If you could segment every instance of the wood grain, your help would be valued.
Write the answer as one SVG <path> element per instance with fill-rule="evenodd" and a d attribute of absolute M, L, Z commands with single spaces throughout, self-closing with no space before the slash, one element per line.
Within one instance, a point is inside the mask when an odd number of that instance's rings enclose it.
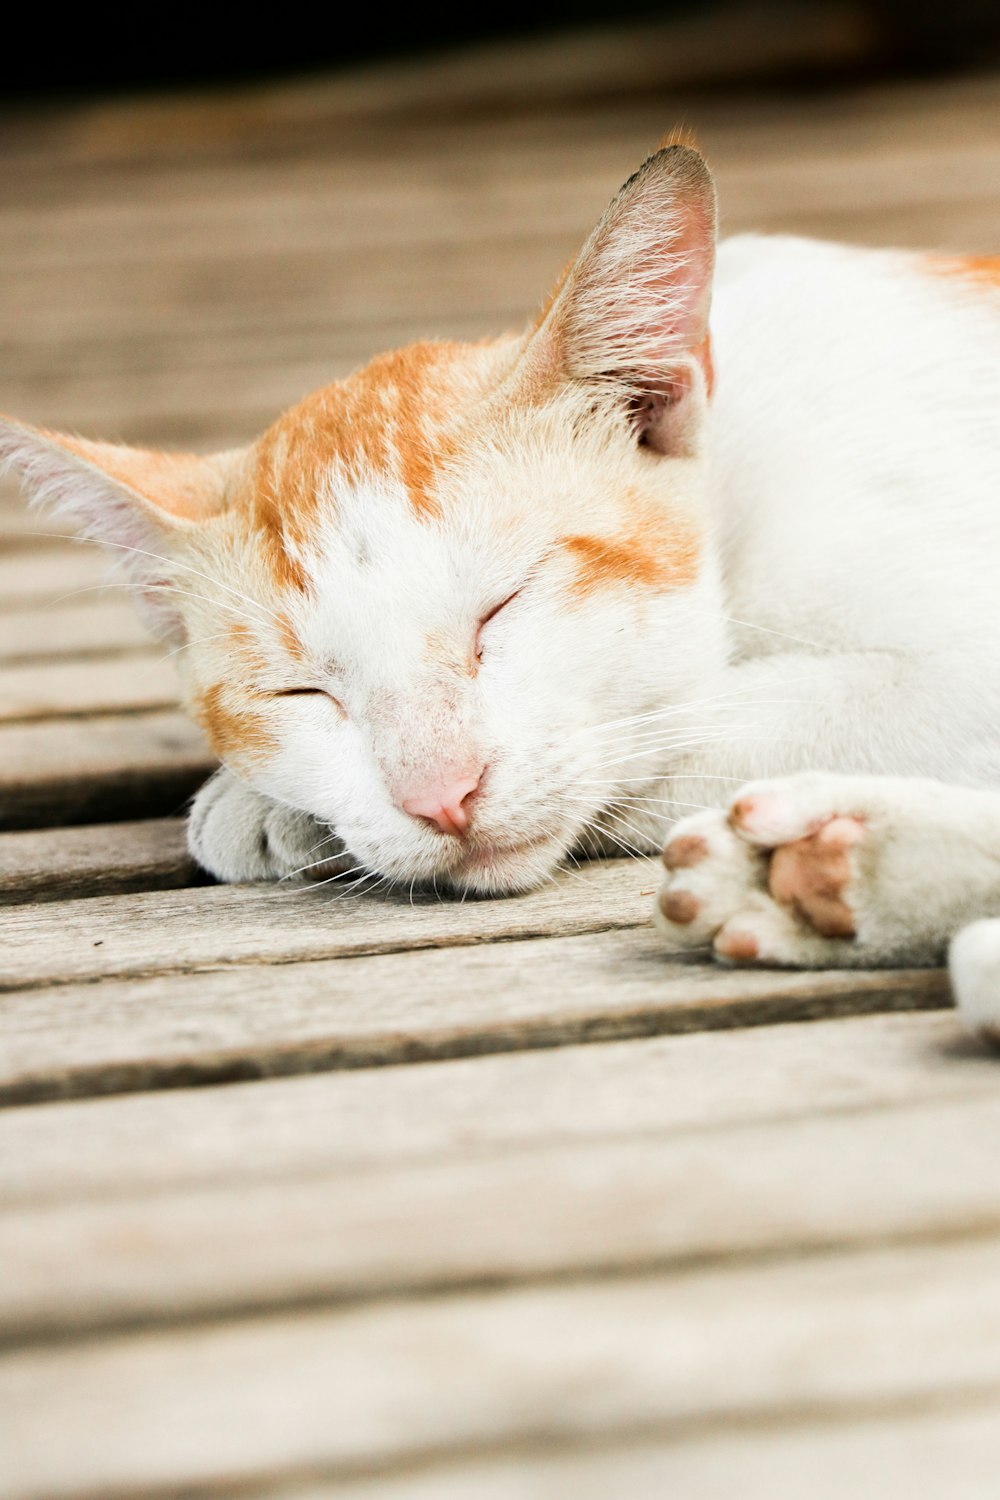
<path fill-rule="evenodd" d="M 0 906 L 124 893 L 130 891 L 193 885 L 198 879 L 197 869 L 187 850 L 185 829 L 181 820 L 161 820 L 0 834 Z"/>
<path fill-rule="evenodd" d="M 1000 1458 L 1000 1436 L 993 1393 L 979 1396 L 914 1403 L 906 1413 L 869 1412 L 861 1422 L 851 1414 L 840 1420 L 829 1411 L 791 1423 L 730 1421 L 727 1427 L 660 1441 L 633 1433 L 594 1439 L 582 1434 L 566 1445 L 543 1438 L 516 1445 L 506 1441 L 497 1456 L 462 1460 L 445 1453 L 401 1463 L 393 1477 L 278 1482 L 257 1492 L 263 1500 L 484 1500 L 604 1500 L 617 1495 L 633 1500 L 662 1500 L 673 1495 L 688 1500 L 717 1500 L 732 1495 L 736 1475 L 740 1500 L 773 1500 L 805 1495 L 811 1500 L 837 1500 L 869 1494 L 873 1474 L 878 1476 L 878 1495 L 918 1500 L 981 1500 L 992 1494 Z"/>
<path fill-rule="evenodd" d="M 962 1051 L 958 1019 L 951 1012 L 937 1015 L 881 1015 L 665 1036 L 650 1039 L 466 1057 L 441 1066 L 429 1063 L 176 1091 L 0 1112 L 0 1198 L 7 1207 L 64 1203 L 81 1199 L 280 1180 L 308 1173 L 358 1171 L 410 1163 L 414 1172 L 434 1157 L 574 1144 L 719 1130 L 818 1115 L 963 1099 L 995 1099 L 1000 1088 L 994 1057 L 970 1045 Z M 430 1034 L 435 1018 L 420 1007 L 410 1032 Z M 494 998 L 498 1045 L 502 998 Z M 516 1019 L 507 1040 L 516 1046 Z M 555 946 L 580 948 L 580 939 Z M 592 1020 L 601 1014 L 595 995 Z M 743 1018 L 755 1019 L 748 1002 Z"/>
<path fill-rule="evenodd" d="M 437 1289 L 690 1266 L 712 1259 L 809 1252 L 875 1243 L 942 1240 L 1000 1234 L 1000 1191 L 995 1164 L 1000 1098 L 994 1095 L 816 1116 L 706 1131 L 558 1144 L 542 1139 L 459 1155 L 352 1169 L 305 1170 L 273 1180 L 129 1194 L 84 1202 L 52 1203 L 10 1211 L 0 1225 L 0 1335 L 10 1341 L 71 1336 L 86 1329 L 234 1315 L 243 1310 L 400 1296 Z"/>
<path fill-rule="evenodd" d="M 176 671 L 163 652 L 148 651 L 140 654 L 82 661 L 34 662 L 0 667 L 0 724 L 170 707 L 176 704 L 179 692 Z"/>
<path fill-rule="evenodd" d="M 468 902 L 406 892 L 371 896 L 337 894 L 327 886 L 217 886 L 184 892 L 153 891 L 136 894 L 125 904 L 112 897 L 63 903 L 35 912 L 30 907 L 6 912 L 0 990 L 81 980 L 209 970 L 226 964 L 281 963 L 542 935 L 557 936 L 649 924 L 655 877 L 651 861 L 594 861 L 557 875 L 555 883 L 524 895 Z"/>
<path fill-rule="evenodd" d="M 385 1065 L 612 1039 L 766 1024 L 829 1015 L 934 1007 L 950 1003 L 943 971 L 810 973 L 726 972 L 713 965 L 670 962 L 647 926 L 562 939 L 547 933 L 542 941 L 512 941 L 530 922 L 512 930 L 501 925 L 515 914 L 499 910 L 489 926 L 442 925 L 425 909 L 426 924 L 382 935 L 402 949 L 382 956 L 281 964 L 239 964 L 195 974 L 39 988 L 0 996 L 4 1044 L 0 1052 L 0 1103 L 11 1104 Z M 563 921 L 586 927 L 587 913 L 567 906 Z M 535 906 L 535 938 L 545 933 L 549 915 Z"/>
<path fill-rule="evenodd" d="M 109 714 L 83 719 L 54 719 L 32 724 L 0 725 L 0 830 L 29 829 L 93 821 L 176 815 L 216 765 L 199 732 L 187 718 L 174 710 L 120 715 Z"/>
<path fill-rule="evenodd" d="M 97 604 L 64 605 L 47 610 L 30 608 L 5 614 L 0 625 L 0 664 L 35 662 L 51 658 L 67 661 L 92 656 L 109 658 L 121 653 L 148 652 L 150 643 L 130 602 L 120 595 L 104 598 Z"/>
<path fill-rule="evenodd" d="M 982 1410 L 1000 1392 L 1000 1247 L 991 1240 L 948 1247 L 891 1248 L 749 1266 L 690 1267 L 684 1274 L 453 1297 L 169 1330 L 55 1349 L 25 1350 L 0 1362 L 0 1458 L 9 1500 L 45 1495 L 91 1500 L 108 1495 L 279 1488 L 295 1478 L 345 1480 L 467 1455 L 653 1439 L 662 1443 L 868 1421 Z"/>
<path fill-rule="evenodd" d="M 51 544 L 15 552 L 0 552 L 0 611 L 21 610 L 29 603 L 42 607 L 56 607 L 64 603 L 79 604 L 81 595 L 105 586 L 109 569 L 108 557 L 90 545 Z"/>

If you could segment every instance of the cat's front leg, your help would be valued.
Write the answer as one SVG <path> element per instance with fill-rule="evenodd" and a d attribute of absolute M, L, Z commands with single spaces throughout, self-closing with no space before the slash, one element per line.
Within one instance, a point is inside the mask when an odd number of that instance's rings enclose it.
<path fill-rule="evenodd" d="M 709 948 L 727 962 L 816 967 L 934 964 L 943 962 L 950 940 L 971 921 L 1000 914 L 1000 795 L 919 779 L 805 773 L 741 787 L 727 809 L 682 820 L 663 851 L 669 875 L 657 899 L 656 918 L 662 933 L 676 946 Z"/>
<path fill-rule="evenodd" d="M 264 882 L 296 877 L 306 880 L 323 879 L 348 862 L 343 845 L 330 828 L 306 814 L 267 798 L 238 779 L 230 770 L 222 766 L 194 797 L 188 824 L 188 845 L 198 864 L 222 883 Z"/>

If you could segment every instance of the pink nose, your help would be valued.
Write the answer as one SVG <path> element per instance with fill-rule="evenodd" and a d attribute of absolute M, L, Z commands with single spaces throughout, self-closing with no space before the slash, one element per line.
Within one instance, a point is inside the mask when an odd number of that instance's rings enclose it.
<path fill-rule="evenodd" d="M 467 804 L 480 784 L 482 772 L 441 785 L 422 788 L 402 800 L 402 809 L 412 816 L 424 819 L 434 824 L 444 833 L 460 836 L 466 834 L 471 820 L 471 811 Z"/>

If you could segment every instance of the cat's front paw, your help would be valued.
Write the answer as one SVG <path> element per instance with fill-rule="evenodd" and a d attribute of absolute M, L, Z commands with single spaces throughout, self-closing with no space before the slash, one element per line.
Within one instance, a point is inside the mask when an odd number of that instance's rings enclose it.
<path fill-rule="evenodd" d="M 188 845 L 195 860 L 215 878 L 228 884 L 298 878 L 314 881 L 336 872 L 346 861 L 343 845 L 329 827 L 306 815 L 253 791 L 223 766 L 200 790 L 193 801 L 188 824 Z"/>
<path fill-rule="evenodd" d="M 702 813 L 679 823 L 663 851 L 668 875 L 657 901 L 656 922 L 673 946 L 709 949 L 728 962 L 814 967 L 865 966 L 938 962 L 958 920 L 953 910 L 970 875 L 970 859 L 952 881 L 942 866 L 937 847 L 943 832 L 960 841 L 962 829 L 942 823 L 934 783 L 816 773 L 754 783 L 742 788 L 726 811 Z"/>

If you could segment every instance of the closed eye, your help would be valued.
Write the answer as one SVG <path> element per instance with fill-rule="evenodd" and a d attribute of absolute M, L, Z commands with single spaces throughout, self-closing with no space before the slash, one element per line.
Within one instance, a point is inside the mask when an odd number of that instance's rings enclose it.
<path fill-rule="evenodd" d="M 294 687 L 274 691 L 273 696 L 285 698 L 294 697 L 303 697 L 324 698 L 335 707 L 342 717 L 347 718 L 347 712 L 340 700 L 323 689 L 310 687 Z"/>
<path fill-rule="evenodd" d="M 522 591 L 519 587 L 481 617 L 477 629 L 475 641 L 475 656 L 477 660 L 482 660 L 483 652 L 483 646 L 481 638 L 484 627 L 498 616 L 497 615 L 518 597 Z"/>

